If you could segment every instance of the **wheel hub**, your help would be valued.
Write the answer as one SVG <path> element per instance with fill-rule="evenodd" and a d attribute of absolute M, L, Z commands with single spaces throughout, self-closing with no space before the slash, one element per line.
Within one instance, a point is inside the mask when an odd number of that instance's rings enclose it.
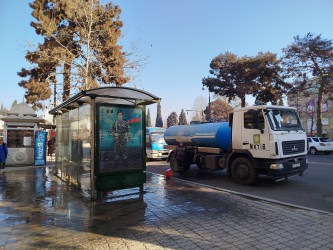
<path fill-rule="evenodd" d="M 249 171 L 247 166 L 242 164 L 243 165 L 238 165 L 236 171 L 236 175 L 240 178 L 245 178 L 249 175 Z"/>

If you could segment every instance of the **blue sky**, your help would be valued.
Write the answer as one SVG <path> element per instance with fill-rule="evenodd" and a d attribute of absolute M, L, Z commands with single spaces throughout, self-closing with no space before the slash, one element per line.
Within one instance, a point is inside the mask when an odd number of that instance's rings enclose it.
<path fill-rule="evenodd" d="M 119 5 L 122 10 L 121 19 L 124 23 L 123 31 L 125 35 L 121 42 L 124 46 L 124 50 L 128 50 L 130 42 L 136 42 L 144 56 L 149 56 L 149 62 L 140 73 L 134 83 L 136 87 L 152 93 L 161 98 L 162 113 L 164 120 L 173 110 L 179 115 L 182 108 L 191 110 L 195 97 L 202 96 L 208 99 L 208 91 L 202 91 L 202 78 L 209 75 L 209 65 L 212 59 L 219 54 L 228 51 L 241 56 L 254 56 L 259 52 L 264 52 L 268 51 L 282 55 L 281 49 L 293 42 L 293 37 L 297 35 L 304 36 L 308 31 L 327 39 L 333 39 L 333 0 L 281 0 L 277 1 L 261 0 L 145 0 L 138 1 L 130 0 L 117 0 L 112 2 Z M 25 42 L 37 43 L 40 39 L 29 25 L 32 20 L 31 11 L 27 1 L 20 0 L 2 1 L 0 3 L 0 27 L 1 37 L 0 41 L 1 59 L 0 72 L 1 76 L 0 87 L 0 102 L 9 108 L 14 100 L 22 101 L 25 90 L 17 85 L 20 80 L 16 73 L 23 67 L 30 67 L 25 60 Z M 152 122 L 155 123 L 156 105 L 151 105 Z M 247 98 L 248 103 L 253 103 L 253 98 Z M 129 88 L 134 84 L 128 84 Z"/>

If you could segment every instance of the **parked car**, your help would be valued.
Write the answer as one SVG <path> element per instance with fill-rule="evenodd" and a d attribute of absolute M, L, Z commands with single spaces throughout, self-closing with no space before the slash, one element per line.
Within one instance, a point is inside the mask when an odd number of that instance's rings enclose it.
<path fill-rule="evenodd" d="M 317 154 L 319 152 L 323 152 L 326 154 L 331 154 L 329 153 L 333 152 L 333 142 L 330 138 L 324 137 L 308 137 L 309 146 L 309 150 L 308 152 L 313 155 Z"/>

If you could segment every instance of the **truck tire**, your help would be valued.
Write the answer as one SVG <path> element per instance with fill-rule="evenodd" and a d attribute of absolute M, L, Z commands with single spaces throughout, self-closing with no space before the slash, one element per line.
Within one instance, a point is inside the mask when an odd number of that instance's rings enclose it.
<path fill-rule="evenodd" d="M 234 181 L 239 184 L 246 185 L 252 185 L 255 183 L 257 176 L 257 171 L 254 167 L 252 163 L 249 159 L 243 157 L 239 157 L 234 160 L 231 166 L 231 175 Z"/>
<path fill-rule="evenodd" d="M 202 163 L 201 162 L 201 157 L 197 157 L 195 161 L 195 163 L 199 169 L 204 169 L 204 167 Z"/>

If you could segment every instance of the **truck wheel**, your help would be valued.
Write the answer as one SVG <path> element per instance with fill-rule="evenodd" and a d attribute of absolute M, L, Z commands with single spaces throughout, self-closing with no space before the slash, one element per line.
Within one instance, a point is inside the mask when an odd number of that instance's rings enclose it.
<path fill-rule="evenodd" d="M 252 185 L 256 181 L 257 175 L 257 171 L 254 167 L 250 160 L 247 159 L 247 158 L 241 157 L 234 160 L 231 167 L 231 175 L 234 181 L 237 183 L 245 185 Z"/>
<path fill-rule="evenodd" d="M 197 157 L 195 161 L 195 163 L 199 169 L 204 169 L 203 165 L 200 160 L 202 158 L 198 157 Z"/>
<path fill-rule="evenodd" d="M 317 149 L 315 147 L 311 147 L 310 150 L 310 154 L 315 155 L 317 154 Z"/>

